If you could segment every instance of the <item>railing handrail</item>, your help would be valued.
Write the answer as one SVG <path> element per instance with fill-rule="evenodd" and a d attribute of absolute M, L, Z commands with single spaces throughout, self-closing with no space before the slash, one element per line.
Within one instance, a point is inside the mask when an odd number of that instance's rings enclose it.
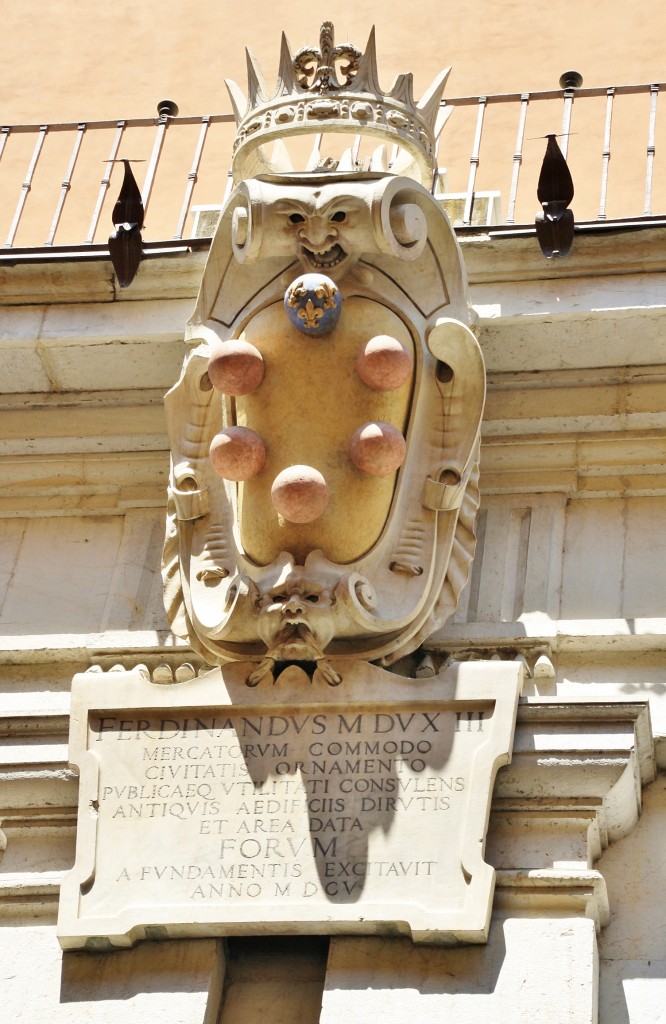
<path fill-rule="evenodd" d="M 84 124 L 88 130 L 111 128 L 117 128 L 122 122 L 127 128 L 138 127 L 156 127 L 162 123 L 164 119 L 160 116 L 144 118 L 116 118 L 88 121 L 80 119 L 76 121 L 34 124 L 0 125 L 0 131 L 8 130 L 14 133 L 27 133 L 39 131 L 46 127 L 49 132 L 68 131 L 77 130 L 80 124 Z M 178 125 L 189 125 L 200 124 L 204 116 L 212 123 L 230 123 L 235 121 L 233 113 L 210 115 L 193 115 L 168 117 L 169 124 Z"/>
<path fill-rule="evenodd" d="M 599 97 L 606 96 L 609 90 L 613 89 L 615 95 L 628 95 L 644 93 L 655 87 L 660 90 L 666 87 L 666 82 L 647 82 L 634 84 L 587 87 L 580 87 L 570 90 L 560 88 L 551 90 L 523 90 L 519 92 L 470 94 L 465 96 L 446 97 L 441 100 L 440 106 L 462 106 L 478 104 L 481 99 L 487 104 L 505 103 L 517 103 L 527 96 L 531 100 L 541 100 L 562 99 L 565 92 L 573 91 L 576 97 Z M 77 130 L 82 123 L 89 130 L 105 128 L 116 128 L 122 121 L 127 128 L 138 127 L 157 127 L 163 119 L 160 115 L 142 118 L 114 118 L 99 120 L 78 119 L 74 121 L 19 124 L 0 124 L 0 131 L 8 130 L 14 133 L 38 132 L 46 128 L 51 132 Z M 205 116 L 211 124 L 220 123 L 233 123 L 235 119 L 233 113 L 218 113 L 218 114 L 174 116 L 168 118 L 169 125 L 199 125 Z"/>
<path fill-rule="evenodd" d="M 666 82 L 646 82 L 636 84 L 617 86 L 579 87 L 571 89 L 563 89 L 532 91 L 528 90 L 512 93 L 500 93 L 496 94 L 484 93 L 477 96 L 465 96 L 445 98 L 441 101 L 441 105 L 463 106 L 477 104 L 482 97 L 488 104 L 492 103 L 511 102 L 516 103 L 526 96 L 534 100 L 562 99 L 565 93 L 570 91 L 574 93 L 576 97 L 599 97 L 607 95 L 609 90 L 613 89 L 616 95 L 628 95 L 645 93 L 655 86 L 660 89 L 666 86 Z"/>

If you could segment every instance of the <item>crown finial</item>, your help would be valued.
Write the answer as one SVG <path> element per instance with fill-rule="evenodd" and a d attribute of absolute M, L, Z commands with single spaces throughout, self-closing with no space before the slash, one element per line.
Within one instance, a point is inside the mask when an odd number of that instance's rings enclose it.
<path fill-rule="evenodd" d="M 358 139 L 369 138 L 376 144 L 386 143 L 399 155 L 384 173 L 398 173 L 412 177 L 427 186 L 431 184 L 434 166 L 437 131 L 445 119 L 439 118 L 441 94 L 448 72 L 440 76 L 418 104 L 414 98 L 411 73 L 399 75 L 390 92 L 385 93 L 378 83 L 374 28 L 370 33 L 365 53 L 349 42 L 336 44 L 333 22 L 325 21 L 321 26 L 318 46 L 305 46 L 292 55 L 286 36 L 282 35 L 278 80 L 273 96 L 269 99 L 258 65 L 248 52 L 248 101 L 235 83 L 227 82 L 238 127 L 234 148 L 233 171 L 235 181 L 262 173 L 287 173 L 291 168 L 276 161 L 276 154 L 284 151 L 284 146 L 274 147 L 272 159 L 266 155 L 263 144 L 280 142 L 298 135 L 354 134 Z M 328 160 L 327 169 L 342 172 L 346 164 Z M 368 170 L 376 174 L 376 160 L 372 166 L 358 165 L 351 170 Z"/>
<path fill-rule="evenodd" d="M 299 50 L 293 59 L 293 65 L 298 83 L 309 90 L 315 90 L 322 94 L 341 88 L 350 84 L 358 68 L 362 53 L 350 43 L 345 43 L 335 46 L 334 24 L 328 20 L 321 24 L 319 49 L 312 47 L 306 47 Z M 343 81 L 338 81 L 336 69 L 339 63 L 339 72 Z"/>

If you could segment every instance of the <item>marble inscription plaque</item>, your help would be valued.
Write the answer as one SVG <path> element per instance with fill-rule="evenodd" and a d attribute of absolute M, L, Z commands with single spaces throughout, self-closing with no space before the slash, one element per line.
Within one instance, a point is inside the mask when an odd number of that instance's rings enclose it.
<path fill-rule="evenodd" d="M 275 933 L 408 933 L 418 942 L 486 941 L 495 875 L 482 856 L 495 771 L 510 758 L 520 679 L 519 667 L 513 663 L 477 662 L 453 666 L 434 679 L 409 681 L 365 663 L 337 662 L 343 683 L 334 688 L 295 669 L 286 669 L 273 686 L 246 687 L 248 667 L 236 664 L 183 684 L 156 686 L 135 672 L 81 675 L 74 679 L 70 759 L 81 771 L 76 863 L 62 885 L 58 936 L 65 949 L 105 942 L 124 947 L 143 937 Z"/>

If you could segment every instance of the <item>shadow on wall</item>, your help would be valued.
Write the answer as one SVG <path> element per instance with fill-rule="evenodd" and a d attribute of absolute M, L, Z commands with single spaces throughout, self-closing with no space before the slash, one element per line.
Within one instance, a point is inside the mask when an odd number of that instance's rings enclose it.
<path fill-rule="evenodd" d="M 330 984 L 335 985 L 336 968 L 344 975 L 344 989 L 360 994 L 370 989 L 381 992 L 387 1011 L 392 1005 L 391 992 L 400 992 L 427 996 L 492 997 L 503 988 L 502 975 L 507 965 L 507 923 L 499 916 L 493 916 L 488 944 L 456 947 L 417 946 L 407 938 L 393 938 L 389 941 L 379 938 L 332 940 L 332 955 L 336 950 L 343 964 L 337 965 L 333 955 L 329 960 Z M 505 1019 L 491 1010 L 491 1005 L 497 1010 L 500 1006 L 494 1001 L 475 1005 L 480 1020 L 486 1020 L 485 1011 L 491 1014 L 488 1019 L 498 1021 Z M 423 1002 L 410 1007 L 418 1017 L 430 1020 Z"/>
<path fill-rule="evenodd" d="M 64 516 L 4 521 L 0 549 L 0 630 L 6 638 L 12 636 L 97 633 L 109 630 L 169 630 L 162 602 L 161 557 L 164 534 L 164 512 L 159 509 L 138 509 L 121 516 L 68 517 Z"/>
<path fill-rule="evenodd" d="M 67 952 L 62 957 L 60 988 L 60 1003 L 131 1003 L 152 993 L 168 993 L 175 1004 L 184 996 L 183 1004 L 187 1005 L 187 996 L 202 991 L 208 994 L 212 975 L 220 969 L 221 947 L 217 940 L 204 939 L 200 940 L 173 940 L 166 942 L 142 942 L 132 949 L 110 951 L 102 953 L 85 951 Z"/>
<path fill-rule="evenodd" d="M 653 570 L 666 559 L 666 499 L 662 496 L 632 496 L 621 498 L 573 499 L 564 494 L 484 495 L 477 522 L 477 550 L 469 582 L 452 623 L 492 623 L 495 631 L 501 623 L 509 625 L 518 633 L 519 620 L 530 621 L 532 635 L 539 620 L 572 620 L 625 619 L 630 633 L 634 631 L 634 620 L 662 617 L 666 601 L 666 576 Z"/>
<path fill-rule="evenodd" d="M 369 841 L 375 829 L 389 834 L 397 813 L 428 798 L 433 808 L 447 809 L 452 802 L 463 800 L 464 779 L 443 776 L 443 794 L 418 797 L 426 788 L 408 789 L 421 783 L 418 774 L 428 768 L 440 772 L 451 758 L 457 724 L 455 714 L 396 713 L 374 712 L 330 715 L 326 720 L 322 714 L 271 716 L 277 743 L 244 743 L 244 762 L 256 795 L 288 785 L 290 779 L 299 778 L 306 794 L 310 841 L 323 892 L 331 903 L 353 904 L 362 897 L 369 870 Z M 484 721 L 492 716 L 492 708 L 475 712 L 476 719 L 462 724 L 482 738 Z M 289 760 L 282 751 L 280 738 L 289 732 Z M 345 877 L 329 874 L 329 867 L 345 867 Z M 412 771 L 411 779 L 400 779 L 400 765 Z M 361 718 L 371 721 L 361 732 Z M 267 797 L 266 805 L 280 803 Z M 252 843 L 249 827 L 245 839 Z M 369 774 L 358 774 L 362 765 Z M 332 721 L 332 732 L 326 729 Z M 239 833 L 243 839 L 242 824 Z"/>
<path fill-rule="evenodd" d="M 78 1004 L 77 1014 L 87 1012 L 80 1007 L 85 1004 L 97 1020 L 101 1012 L 108 1024 L 120 1024 L 124 1021 L 160 1018 L 167 1021 L 203 1020 L 218 1021 L 222 1024 L 240 1019 L 259 1020 L 270 1002 L 271 1024 L 287 1024 L 292 1021 L 307 1024 L 318 1023 L 325 980 L 328 938 L 314 936 L 285 938 L 230 938 L 224 942 L 208 939 L 143 942 L 131 949 L 106 952 L 69 952 L 62 956 L 59 1003 L 63 1010 L 69 1005 Z"/>

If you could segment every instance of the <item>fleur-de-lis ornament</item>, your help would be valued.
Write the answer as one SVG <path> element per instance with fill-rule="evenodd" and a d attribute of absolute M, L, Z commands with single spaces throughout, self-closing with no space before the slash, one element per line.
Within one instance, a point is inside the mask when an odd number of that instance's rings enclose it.
<path fill-rule="evenodd" d="M 315 329 L 319 327 L 319 321 L 323 315 L 323 309 L 315 306 L 311 299 L 307 299 L 305 307 L 300 308 L 297 315 L 304 322 L 304 326 L 309 329 Z"/>
<path fill-rule="evenodd" d="M 312 47 L 304 47 L 294 55 L 293 66 L 298 83 L 302 86 L 322 93 L 341 88 L 351 82 L 359 66 L 362 52 L 349 43 L 334 45 L 334 29 L 332 21 L 322 23 L 320 31 L 320 48 Z M 342 61 L 348 61 L 338 69 L 343 81 L 338 81 L 335 64 Z"/>
<path fill-rule="evenodd" d="M 337 288 L 329 282 L 324 281 L 315 291 L 316 297 L 324 300 L 323 309 L 327 310 L 335 307 L 335 297 L 337 293 Z"/>

